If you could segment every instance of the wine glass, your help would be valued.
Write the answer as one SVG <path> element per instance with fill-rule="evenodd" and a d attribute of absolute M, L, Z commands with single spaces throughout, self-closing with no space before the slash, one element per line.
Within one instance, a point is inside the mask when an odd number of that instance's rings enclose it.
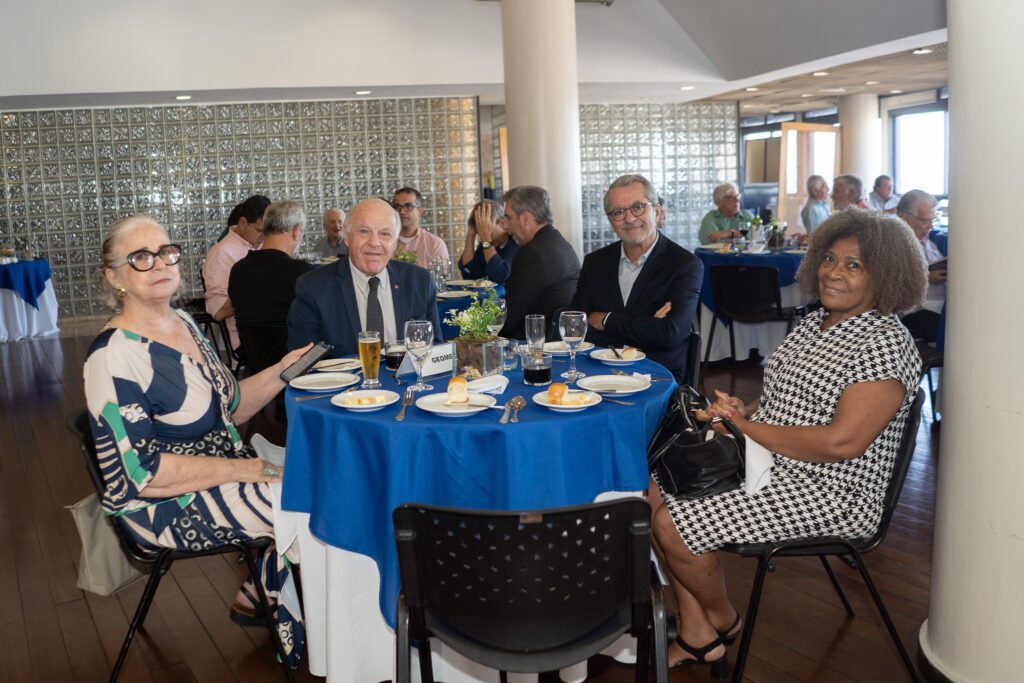
<path fill-rule="evenodd" d="M 569 349 L 570 363 L 568 371 L 560 375 L 571 383 L 586 376 L 585 373 L 576 370 L 576 349 L 583 341 L 588 327 L 586 313 L 577 311 L 563 311 L 559 317 L 559 331 L 563 341 Z"/>
<path fill-rule="evenodd" d="M 424 365 L 432 347 L 434 333 L 431 321 L 410 320 L 405 323 L 404 331 L 406 351 L 412 359 L 417 373 L 417 382 L 409 388 L 414 391 L 423 391 L 432 390 L 432 386 L 424 383 L 422 376 Z"/>
<path fill-rule="evenodd" d="M 494 302 L 499 310 L 499 314 L 492 323 L 487 325 L 488 330 L 492 335 L 497 336 L 505 324 L 507 313 L 507 306 L 506 301 L 502 298 L 497 298 Z"/>

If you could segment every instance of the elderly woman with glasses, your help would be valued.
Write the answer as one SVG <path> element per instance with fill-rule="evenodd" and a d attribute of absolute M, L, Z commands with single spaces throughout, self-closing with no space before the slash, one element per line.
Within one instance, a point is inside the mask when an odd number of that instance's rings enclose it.
<path fill-rule="evenodd" d="M 823 307 L 804 318 L 768 360 L 760 399 L 749 404 L 720 392 L 708 417 L 728 417 L 745 436 L 773 452 L 771 483 L 752 495 L 741 488 L 696 500 L 686 500 L 665 492 L 655 477 L 649 492 L 653 515 L 654 544 L 677 597 L 681 615 L 678 641 L 669 651 L 670 662 L 677 666 L 706 662 L 720 675 L 726 667 L 726 647 L 740 632 L 740 617 L 727 598 L 723 573 L 714 550 L 731 543 L 758 543 L 817 536 L 865 537 L 873 534 L 880 522 L 884 498 L 908 415 L 920 380 L 921 362 L 911 336 L 894 315 L 923 299 L 927 272 L 919 245 L 907 225 L 896 218 L 852 208 L 829 218 L 813 233 L 797 279 L 808 294 L 819 298 Z"/>
<path fill-rule="evenodd" d="M 508 279 L 512 259 L 519 247 L 512 238 L 509 223 L 495 200 L 485 199 L 475 205 L 468 219 L 466 237 L 463 252 L 458 264 L 463 277 L 469 279 L 487 278 L 500 286 Z"/>
<path fill-rule="evenodd" d="M 301 356 L 306 348 L 291 351 L 277 365 L 237 383 L 189 315 L 170 306 L 179 288 L 181 247 L 170 243 L 166 230 L 148 216 L 132 216 L 112 225 L 102 247 L 101 283 L 107 288 L 114 315 L 90 348 L 84 367 L 84 384 L 92 431 L 106 487 L 102 500 L 104 513 L 117 516 L 140 543 L 155 547 L 194 550 L 226 544 L 231 541 L 273 536 L 271 494 L 267 484 L 281 481 L 282 468 L 256 457 L 242 442 L 235 425 L 250 418 L 284 388 L 278 375 Z M 274 618 L 292 668 L 297 665 L 304 637 L 297 606 L 278 599 L 294 593 L 292 573 L 286 560 L 272 546 L 258 558 L 259 576 L 247 579 L 231 608 L 231 619 L 251 626 Z M 276 608 L 271 616 L 263 613 L 251 589 L 253 580 L 261 581 Z"/>
<path fill-rule="evenodd" d="M 735 185 L 731 183 L 724 183 L 715 187 L 713 191 L 713 202 L 717 208 L 709 212 L 703 218 L 699 232 L 699 240 L 701 244 L 708 244 L 722 239 L 737 238 L 742 236 L 741 227 L 753 219 L 750 213 L 740 208 L 740 195 Z"/>

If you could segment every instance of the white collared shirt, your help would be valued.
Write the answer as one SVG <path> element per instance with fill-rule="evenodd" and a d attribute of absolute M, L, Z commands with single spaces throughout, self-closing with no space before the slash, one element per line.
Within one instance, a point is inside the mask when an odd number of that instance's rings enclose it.
<path fill-rule="evenodd" d="M 641 254 L 636 264 L 631 261 L 626 254 L 624 244 L 620 244 L 620 258 L 618 270 L 618 279 L 623 302 L 625 304 L 627 303 L 633 287 L 646 261 L 660 238 L 660 235 L 656 232 L 656 239 L 648 249 Z"/>
<path fill-rule="evenodd" d="M 382 343 L 393 342 L 400 338 L 396 331 L 395 312 L 388 272 L 386 267 L 376 275 L 380 281 L 377 292 L 378 298 L 381 308 L 384 324 Z M 358 309 L 361 330 L 366 330 L 367 301 L 370 290 L 369 280 L 371 276 L 360 271 L 350 260 L 349 264 L 355 289 L 355 296 Z"/>

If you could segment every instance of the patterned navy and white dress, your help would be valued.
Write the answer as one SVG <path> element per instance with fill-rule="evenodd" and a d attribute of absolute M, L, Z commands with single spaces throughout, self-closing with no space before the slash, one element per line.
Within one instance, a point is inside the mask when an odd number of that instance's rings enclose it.
<path fill-rule="evenodd" d="M 672 518 L 686 546 L 697 555 L 731 543 L 749 543 L 828 535 L 860 538 L 874 533 L 880 521 L 885 491 L 892 471 L 906 420 L 920 380 L 921 361 L 909 333 L 894 315 L 885 315 L 873 310 L 849 318 L 821 331 L 821 324 L 829 312 L 822 308 L 806 317 L 770 357 L 765 374 L 760 406 L 750 421 L 776 425 L 829 425 L 842 392 L 851 384 L 895 379 L 905 386 L 907 394 L 893 419 L 860 457 L 829 463 L 810 463 L 774 453 L 770 483 L 759 492 L 748 496 L 742 488 L 698 500 L 682 500 L 662 492 Z"/>
<path fill-rule="evenodd" d="M 273 537 L 271 494 L 266 483 L 231 483 L 170 498 L 146 496 L 146 488 L 157 472 L 164 452 L 199 457 L 252 458 L 257 456 L 244 446 L 230 416 L 239 401 L 238 384 L 188 315 L 178 310 L 203 355 L 203 363 L 162 344 L 120 328 L 106 328 L 91 345 L 84 367 L 85 390 L 93 435 L 106 487 L 101 503 L 105 514 L 118 516 L 140 543 L 156 547 L 196 550 L 259 537 Z M 261 581 L 276 608 L 274 617 L 291 666 L 297 666 L 304 638 L 301 614 L 294 614 L 281 602 L 281 594 L 294 595 L 293 575 L 287 560 L 271 545 L 257 560 Z"/>

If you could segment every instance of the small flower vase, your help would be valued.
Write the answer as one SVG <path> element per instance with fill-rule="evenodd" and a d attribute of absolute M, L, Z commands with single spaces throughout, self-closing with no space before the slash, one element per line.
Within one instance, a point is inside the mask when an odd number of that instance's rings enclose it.
<path fill-rule="evenodd" d="M 501 344 L 495 339 L 483 342 L 465 341 L 456 338 L 455 342 L 456 358 L 456 374 L 466 376 L 471 379 L 493 375 L 502 373 L 503 368 L 503 350 Z"/>

